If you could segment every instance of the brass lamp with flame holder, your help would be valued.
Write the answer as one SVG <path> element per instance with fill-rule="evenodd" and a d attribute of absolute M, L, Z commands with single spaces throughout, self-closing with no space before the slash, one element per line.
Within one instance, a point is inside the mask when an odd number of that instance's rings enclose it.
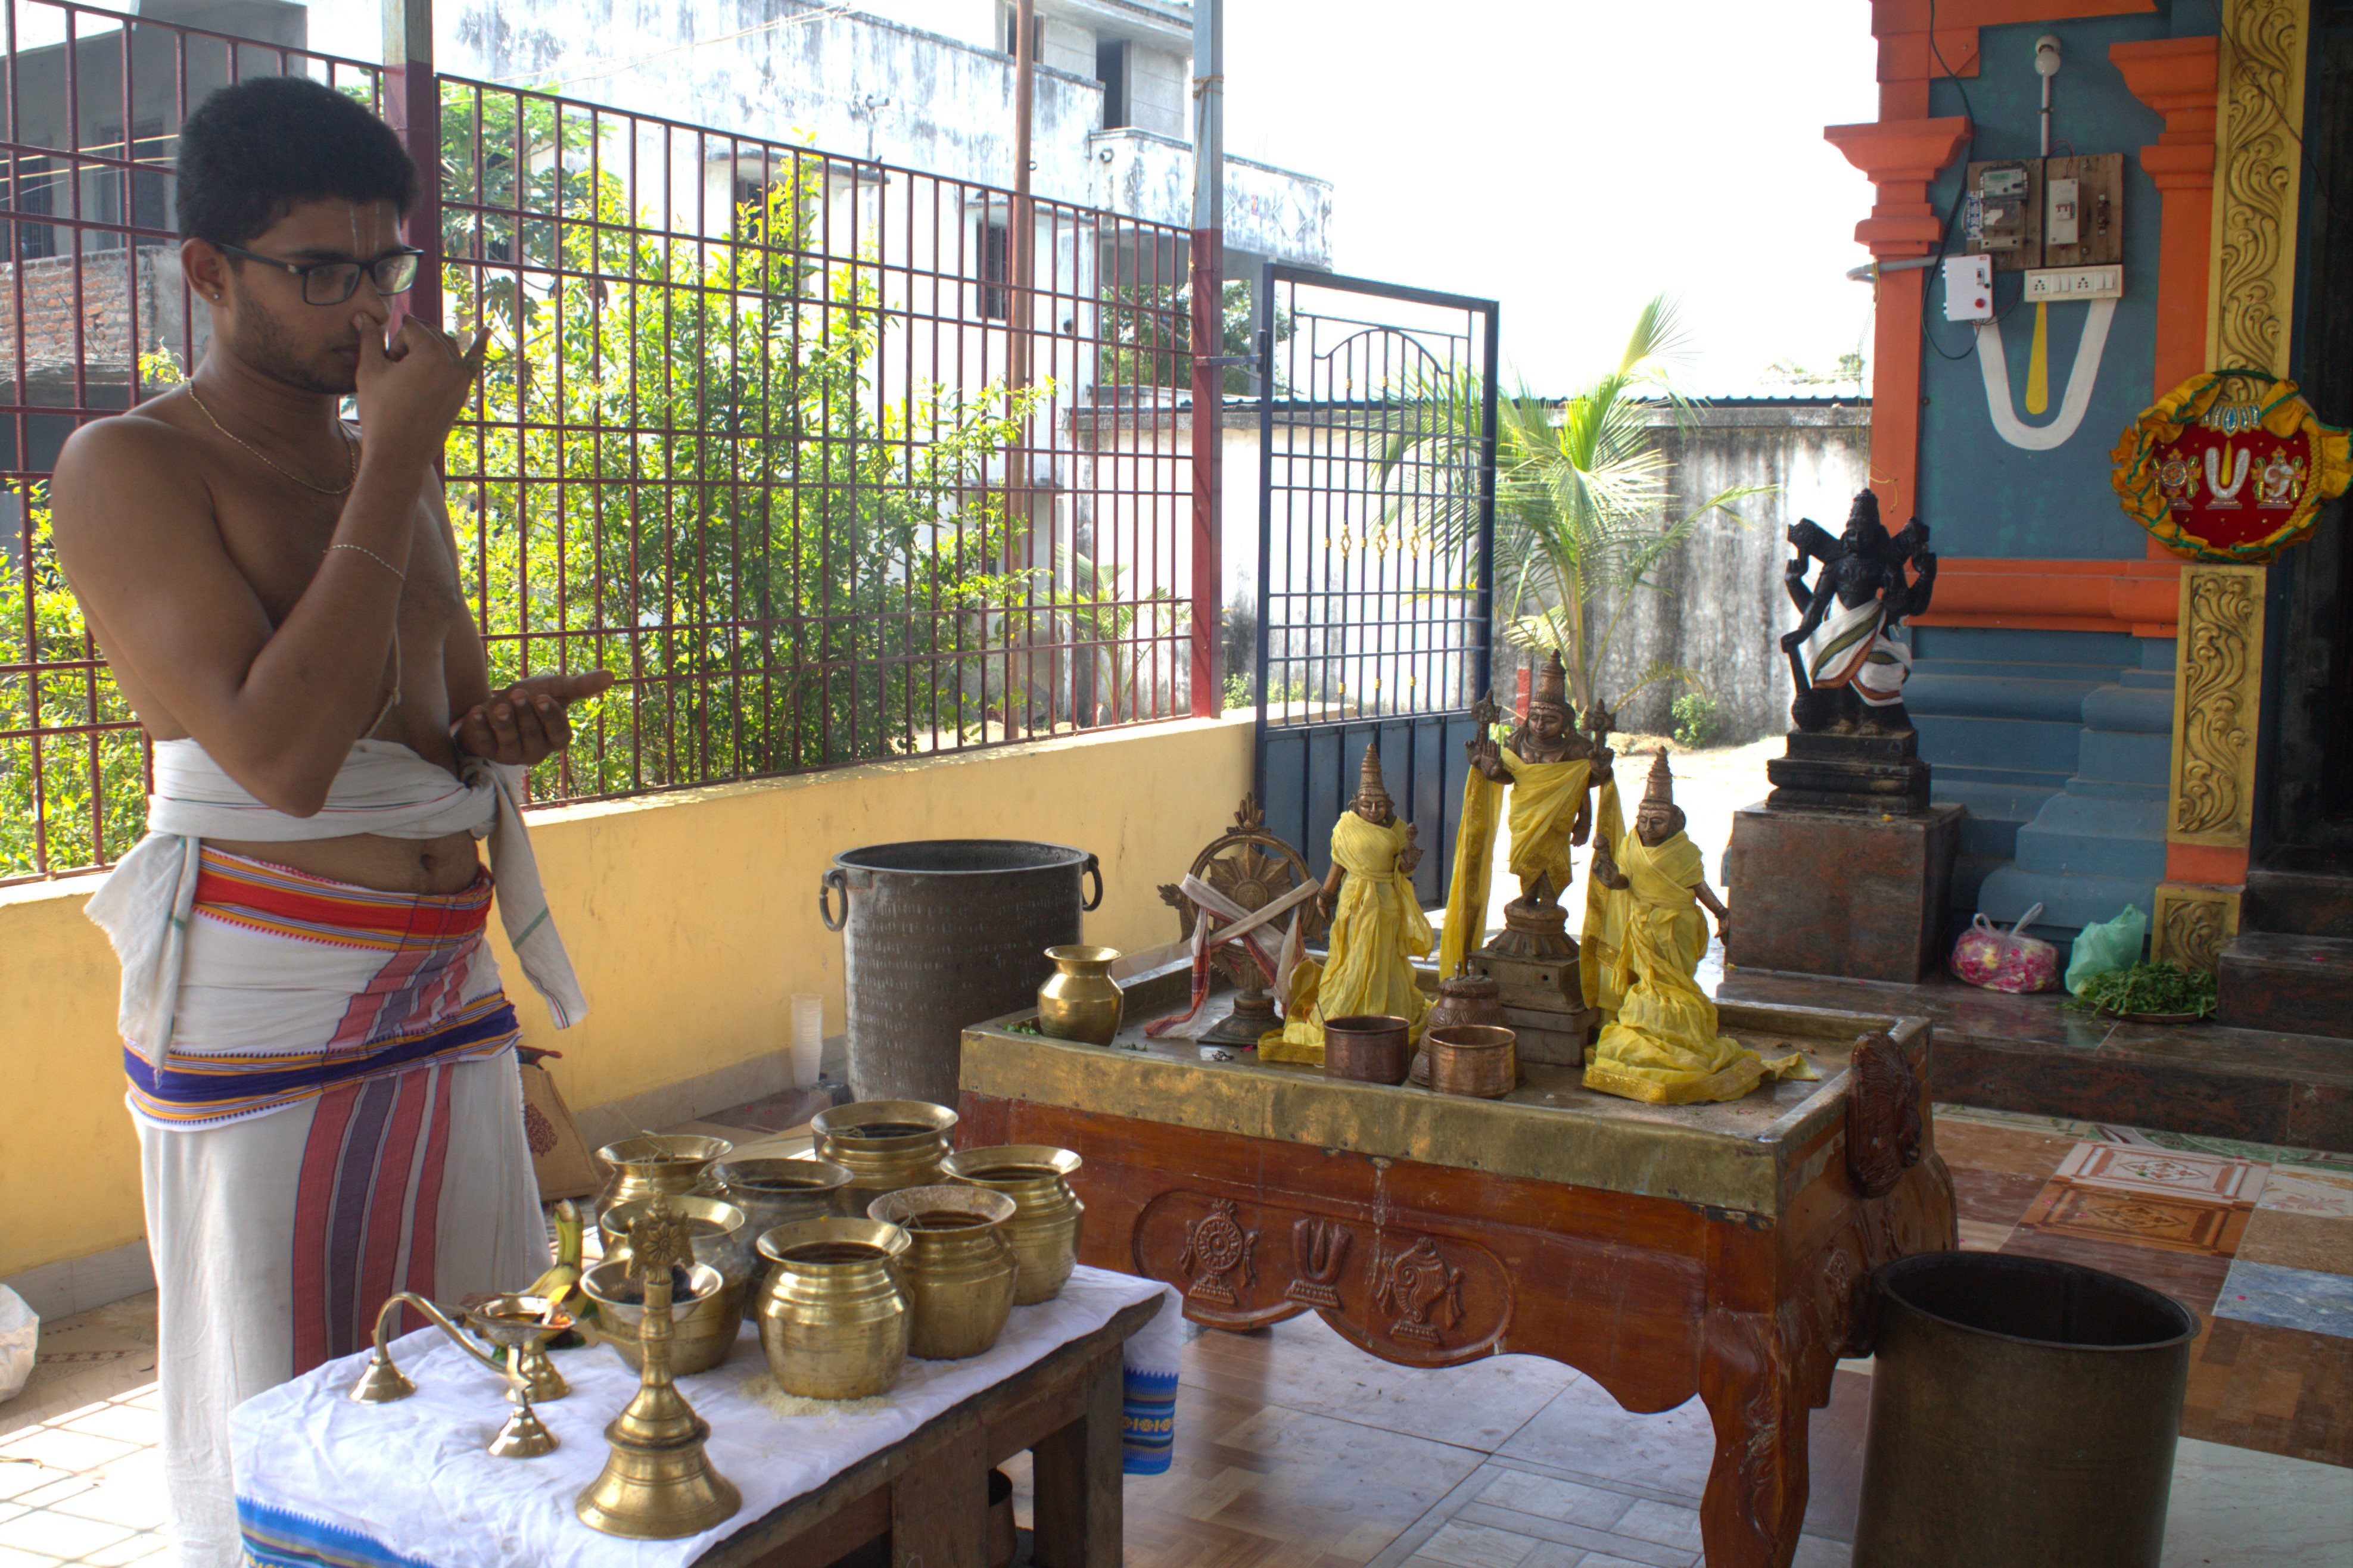
<path fill-rule="evenodd" d="M 602 1473 L 578 1498 L 575 1510 L 584 1523 L 605 1533 L 633 1539 L 669 1540 L 697 1534 L 731 1518 L 741 1508 L 741 1493 L 711 1465 L 704 1447 L 711 1429 L 677 1390 L 670 1372 L 672 1266 L 693 1261 L 687 1217 L 672 1210 L 667 1194 L 656 1194 L 628 1231 L 629 1271 L 643 1279 L 645 1308 L 640 1327 L 641 1384 L 629 1404 L 605 1429 L 612 1449 Z"/>
<path fill-rule="evenodd" d="M 491 1457 L 523 1458 L 541 1457 L 554 1450 L 559 1442 L 533 1410 L 533 1401 L 563 1398 L 570 1390 L 544 1351 L 545 1342 L 574 1325 L 571 1316 L 542 1297 L 497 1295 L 470 1306 L 465 1314 L 467 1325 L 509 1352 L 503 1366 L 429 1300 L 406 1290 L 389 1296 L 376 1315 L 371 1357 L 349 1397 L 358 1403 L 391 1403 L 414 1394 L 417 1385 L 393 1363 L 388 1349 L 395 1312 L 404 1305 L 415 1308 L 468 1354 L 504 1379 L 512 1413 L 486 1447 Z"/>

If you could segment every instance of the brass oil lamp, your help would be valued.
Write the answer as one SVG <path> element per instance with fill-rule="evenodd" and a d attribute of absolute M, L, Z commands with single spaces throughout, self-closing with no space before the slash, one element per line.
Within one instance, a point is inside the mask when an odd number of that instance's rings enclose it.
<path fill-rule="evenodd" d="M 655 1194 L 629 1230 L 629 1270 L 644 1281 L 644 1311 L 640 1327 L 641 1385 L 628 1405 L 605 1429 L 612 1451 L 601 1474 L 578 1498 L 575 1510 L 584 1523 L 605 1533 L 633 1539 L 669 1540 L 697 1534 L 731 1518 L 741 1507 L 740 1492 L 712 1468 L 704 1448 L 711 1429 L 676 1389 L 670 1371 L 672 1265 L 693 1260 L 686 1216 L 672 1211 L 667 1194 Z"/>
<path fill-rule="evenodd" d="M 554 1450 L 559 1442 L 533 1410 L 533 1401 L 564 1398 L 569 1388 L 544 1352 L 545 1342 L 573 1326 L 572 1317 L 543 1298 L 514 1295 L 495 1296 L 472 1306 L 465 1316 L 470 1328 L 509 1352 L 504 1366 L 480 1347 L 429 1300 L 405 1290 L 388 1297 L 376 1317 L 371 1357 L 349 1397 L 358 1403 L 391 1403 L 414 1394 L 417 1385 L 392 1362 L 388 1348 L 395 1312 L 403 1305 L 415 1308 L 460 1348 L 505 1381 L 512 1414 L 486 1447 L 491 1457 L 523 1458 L 541 1457 Z"/>

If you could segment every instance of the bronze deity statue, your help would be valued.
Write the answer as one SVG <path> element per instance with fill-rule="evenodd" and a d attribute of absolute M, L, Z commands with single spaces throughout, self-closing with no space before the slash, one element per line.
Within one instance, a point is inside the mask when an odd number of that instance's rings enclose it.
<path fill-rule="evenodd" d="M 1795 553 L 1784 567 L 1785 586 L 1802 616 L 1799 626 L 1778 640 L 1790 663 L 1796 694 L 1791 718 L 1799 732 L 1837 731 L 1892 734 L 1912 730 L 1902 699 L 1912 658 L 1908 646 L 1891 636 L 1905 618 L 1924 612 L 1929 605 L 1937 567 L 1926 524 L 1915 517 L 1893 537 L 1882 527 L 1876 494 L 1867 489 L 1856 496 L 1843 532 L 1836 538 L 1810 520 L 1801 520 L 1787 531 Z M 1805 581 L 1810 562 L 1821 565 L 1812 585 Z"/>
<path fill-rule="evenodd" d="M 1535 675 L 1525 719 L 1501 742 L 1492 735 L 1501 712 L 1491 698 L 1477 704 L 1472 717 L 1482 733 L 1467 746 L 1471 765 L 1487 779 L 1511 788 L 1509 869 L 1521 883 L 1521 896 L 1505 906 L 1506 931 L 1482 951 L 1514 958 L 1569 961 L 1577 953 L 1558 900 L 1572 881 L 1570 850 L 1585 843 L 1591 830 L 1592 788 L 1610 781 L 1612 753 L 1606 742 L 1615 718 L 1597 702 L 1587 714 L 1587 732 L 1580 733 L 1567 697 L 1565 668 L 1556 650 Z"/>

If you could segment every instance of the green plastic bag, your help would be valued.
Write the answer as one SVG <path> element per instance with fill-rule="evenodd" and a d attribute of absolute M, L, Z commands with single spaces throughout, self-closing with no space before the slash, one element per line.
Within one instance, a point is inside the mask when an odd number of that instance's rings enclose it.
<path fill-rule="evenodd" d="M 2097 975 L 2127 969 L 2139 962 L 2147 931 L 2147 918 L 2137 906 L 2130 905 L 2111 921 L 2084 927 L 2075 938 L 2064 978 L 2067 991 L 2080 996 L 2085 984 Z"/>

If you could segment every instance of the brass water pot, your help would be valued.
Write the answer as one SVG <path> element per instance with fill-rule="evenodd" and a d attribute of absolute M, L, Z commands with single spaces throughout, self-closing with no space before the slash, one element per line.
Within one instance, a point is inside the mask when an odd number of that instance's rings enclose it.
<path fill-rule="evenodd" d="M 599 1208 L 649 1197 L 658 1191 L 677 1195 L 709 1190 L 702 1184 L 708 1165 L 731 1152 L 733 1145 L 724 1139 L 696 1135 L 646 1134 L 617 1142 L 597 1151 L 596 1158 L 612 1171 L 597 1199 Z"/>
<path fill-rule="evenodd" d="M 1019 1262 L 1004 1227 L 1018 1210 L 1013 1198 L 976 1186 L 932 1185 L 909 1188 L 875 1199 L 868 1211 L 873 1219 L 899 1226 L 908 1234 L 909 1247 L 897 1270 L 911 1308 L 909 1353 L 924 1359 L 952 1360 L 981 1355 L 993 1346 L 1008 1321 L 1017 1285 Z"/>
<path fill-rule="evenodd" d="M 1045 1037 L 1108 1046 L 1121 1028 L 1124 994 L 1108 973 L 1108 967 L 1123 955 L 1114 948 L 1081 944 L 1045 948 L 1044 955 L 1055 964 L 1055 971 L 1038 991 L 1039 1031 Z"/>
<path fill-rule="evenodd" d="M 681 1377 L 719 1366 L 733 1350 L 743 1321 L 739 1293 L 713 1268 L 698 1262 L 688 1273 L 693 1300 L 674 1303 L 674 1327 L 670 1348 L 670 1372 Z M 611 1346 L 634 1371 L 643 1372 L 641 1328 L 644 1313 L 643 1300 L 624 1299 L 640 1287 L 628 1279 L 626 1263 L 606 1262 L 586 1272 L 580 1287 L 597 1307 L 596 1339 Z"/>
<path fill-rule="evenodd" d="M 755 1315 L 765 1357 L 776 1384 L 787 1393 L 812 1399 L 851 1399 L 881 1395 L 895 1384 L 903 1371 L 911 1322 L 909 1305 L 892 1270 L 908 1249 L 909 1238 L 897 1226 L 870 1220 L 825 1217 L 775 1227 L 757 1239 L 757 1251 L 772 1264 L 761 1290 Z"/>
<path fill-rule="evenodd" d="M 851 1207 L 860 1201 L 852 1187 L 854 1173 L 844 1166 L 818 1160 L 778 1158 L 729 1161 L 712 1166 L 711 1176 L 723 1197 L 747 1215 L 742 1243 L 755 1282 L 767 1267 L 753 1251 L 758 1238 L 778 1226 L 819 1217 L 861 1217 Z M 760 1293 L 756 1288 L 746 1291 L 744 1303 L 747 1319 L 756 1314 Z"/>
<path fill-rule="evenodd" d="M 670 1211 L 687 1219 L 694 1262 L 716 1268 L 740 1305 L 754 1282 L 760 1267 L 752 1248 L 757 1233 L 750 1225 L 745 1211 L 736 1205 L 712 1197 L 687 1195 L 668 1198 Z M 624 1261 L 631 1255 L 627 1233 L 645 1211 L 650 1200 L 641 1199 L 618 1204 L 606 1210 L 599 1220 L 606 1262 Z"/>
<path fill-rule="evenodd" d="M 818 1159 L 848 1168 L 854 1177 L 843 1202 L 855 1205 L 855 1217 L 864 1217 L 874 1198 L 907 1187 L 934 1184 L 941 1180 L 940 1163 L 950 1151 L 950 1136 L 957 1122 L 955 1111 L 923 1100 L 870 1100 L 828 1109 L 813 1119 Z"/>
<path fill-rule="evenodd" d="M 1016 1203 L 1016 1215 L 1003 1227 L 1019 1263 L 1014 1304 L 1031 1305 L 1054 1298 L 1075 1268 L 1085 1209 L 1068 1182 L 1082 1164 L 1080 1156 L 1070 1151 L 1043 1145 L 1004 1145 L 962 1151 L 944 1161 L 944 1173 L 956 1181 L 1003 1194 Z"/>

